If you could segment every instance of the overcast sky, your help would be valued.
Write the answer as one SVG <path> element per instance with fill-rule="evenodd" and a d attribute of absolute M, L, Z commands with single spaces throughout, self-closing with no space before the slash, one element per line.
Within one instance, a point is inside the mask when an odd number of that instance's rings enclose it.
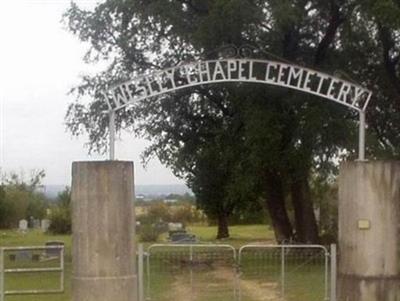
<path fill-rule="evenodd" d="M 69 1 L 61 0 L 0 0 L 0 145 L 0 165 L 2 173 L 12 171 L 29 173 L 31 169 L 43 169 L 47 172 L 44 184 L 57 184 L 66 185 L 70 184 L 71 162 L 83 160 L 100 160 L 105 158 L 101 156 L 88 156 L 84 137 L 77 139 L 72 137 L 70 133 L 66 132 L 63 120 L 68 104 L 73 101 L 73 97 L 67 95 L 68 90 L 79 82 L 79 76 L 90 71 L 92 67 L 85 65 L 81 60 L 88 46 L 81 43 L 61 26 L 61 16 L 69 5 Z M 140 164 L 140 155 L 147 143 L 124 133 L 116 147 L 116 159 L 135 161 L 135 184 L 176 184 L 182 182 L 156 160 L 151 161 L 145 171 Z M 75 0 L 79 5 L 90 8 L 97 1 L 85 0 Z"/>

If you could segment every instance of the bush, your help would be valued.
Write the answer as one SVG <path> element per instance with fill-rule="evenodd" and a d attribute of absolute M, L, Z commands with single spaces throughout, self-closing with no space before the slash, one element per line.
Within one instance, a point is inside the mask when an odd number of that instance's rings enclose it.
<path fill-rule="evenodd" d="M 177 209 L 172 212 L 171 217 L 171 222 L 178 223 L 183 223 L 184 225 L 189 224 L 196 221 L 195 211 L 196 211 L 193 206 L 188 204 L 183 204 L 185 205 L 178 206 Z"/>
<path fill-rule="evenodd" d="M 68 208 L 60 207 L 56 207 L 58 208 L 53 208 L 51 213 L 50 216 L 50 223 L 49 232 L 55 234 L 70 234 L 72 231 L 72 227 L 70 210 Z"/>
<path fill-rule="evenodd" d="M 148 224 L 144 224 L 146 225 L 141 226 L 140 231 L 140 237 L 142 242 L 156 242 L 161 233 L 161 231 L 157 228 L 152 225 Z"/>
<path fill-rule="evenodd" d="M 72 221 L 70 205 L 71 201 L 71 191 L 67 186 L 64 191 L 60 192 L 57 197 L 57 206 L 53 208 L 49 218 L 50 222 L 49 232 L 56 234 L 70 234 L 72 231 Z"/>
<path fill-rule="evenodd" d="M 147 214 L 149 219 L 152 223 L 163 222 L 169 222 L 171 218 L 170 210 L 169 206 L 161 202 L 157 202 L 150 205 L 148 210 L 148 214 Z"/>

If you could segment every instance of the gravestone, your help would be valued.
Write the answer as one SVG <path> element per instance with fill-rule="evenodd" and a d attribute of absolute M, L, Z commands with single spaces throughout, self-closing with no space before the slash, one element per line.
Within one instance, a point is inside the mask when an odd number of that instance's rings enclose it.
<path fill-rule="evenodd" d="M 59 257 L 61 252 L 61 249 L 59 248 L 48 248 L 45 253 L 46 255 L 46 257 Z M 60 241 L 49 241 L 45 243 L 45 246 L 48 247 L 60 246 L 64 246 L 64 242 Z"/>
<path fill-rule="evenodd" d="M 183 230 L 183 228 L 184 228 L 182 223 L 168 223 L 168 230 L 171 231 L 176 231 Z"/>
<path fill-rule="evenodd" d="M 40 229 L 41 227 L 41 223 L 39 219 L 34 219 L 33 222 L 33 226 L 32 224 L 33 229 Z"/>
<path fill-rule="evenodd" d="M 34 217 L 32 216 L 30 216 L 28 220 L 28 228 L 34 228 Z"/>
<path fill-rule="evenodd" d="M 19 221 L 19 231 L 26 232 L 28 228 L 28 224 L 27 220 L 23 219 Z"/>
<path fill-rule="evenodd" d="M 11 254 L 8 255 L 10 261 L 29 261 L 33 259 L 33 255 L 31 251 L 27 250 L 18 250 L 20 251 L 16 251 Z"/>
<path fill-rule="evenodd" d="M 28 250 L 20 250 L 15 253 L 16 257 L 15 256 L 16 261 L 31 261 L 32 259 L 32 252 Z"/>
<path fill-rule="evenodd" d="M 41 228 L 42 232 L 47 232 L 50 226 L 50 220 L 48 219 L 45 219 L 41 220 Z"/>
<path fill-rule="evenodd" d="M 184 232 L 174 232 L 170 237 L 171 242 L 174 243 L 196 243 L 197 241 L 196 237 L 195 235 Z"/>

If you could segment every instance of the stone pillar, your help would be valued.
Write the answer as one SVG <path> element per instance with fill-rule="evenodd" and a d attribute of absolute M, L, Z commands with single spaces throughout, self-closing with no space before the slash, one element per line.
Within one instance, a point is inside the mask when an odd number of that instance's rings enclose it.
<path fill-rule="evenodd" d="M 379 162 L 347 162 L 341 166 L 339 178 L 339 251 L 338 288 L 338 301 L 400 301 L 400 293 L 399 230 L 400 216 L 400 162 Z"/>
<path fill-rule="evenodd" d="M 134 191 L 133 162 L 106 161 L 104 162 L 74 162 L 72 166 L 72 199 L 73 243 L 72 261 L 73 267 L 72 289 L 73 301 L 137 301 L 135 266 L 134 239 L 134 216 L 133 211 Z"/>

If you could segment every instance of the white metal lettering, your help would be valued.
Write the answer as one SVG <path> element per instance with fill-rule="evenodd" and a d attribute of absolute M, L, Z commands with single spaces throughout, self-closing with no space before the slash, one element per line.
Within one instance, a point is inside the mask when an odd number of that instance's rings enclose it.
<path fill-rule="evenodd" d="M 133 79 L 114 87 L 103 93 L 105 99 L 110 109 L 114 111 L 144 99 L 186 88 L 217 82 L 259 82 L 293 89 L 316 95 L 334 101 L 360 112 L 365 110 L 371 97 L 372 93 L 368 90 L 351 82 L 320 72 L 299 66 L 266 60 L 244 59 L 223 59 L 217 60 L 201 61 L 178 66 Z"/>

